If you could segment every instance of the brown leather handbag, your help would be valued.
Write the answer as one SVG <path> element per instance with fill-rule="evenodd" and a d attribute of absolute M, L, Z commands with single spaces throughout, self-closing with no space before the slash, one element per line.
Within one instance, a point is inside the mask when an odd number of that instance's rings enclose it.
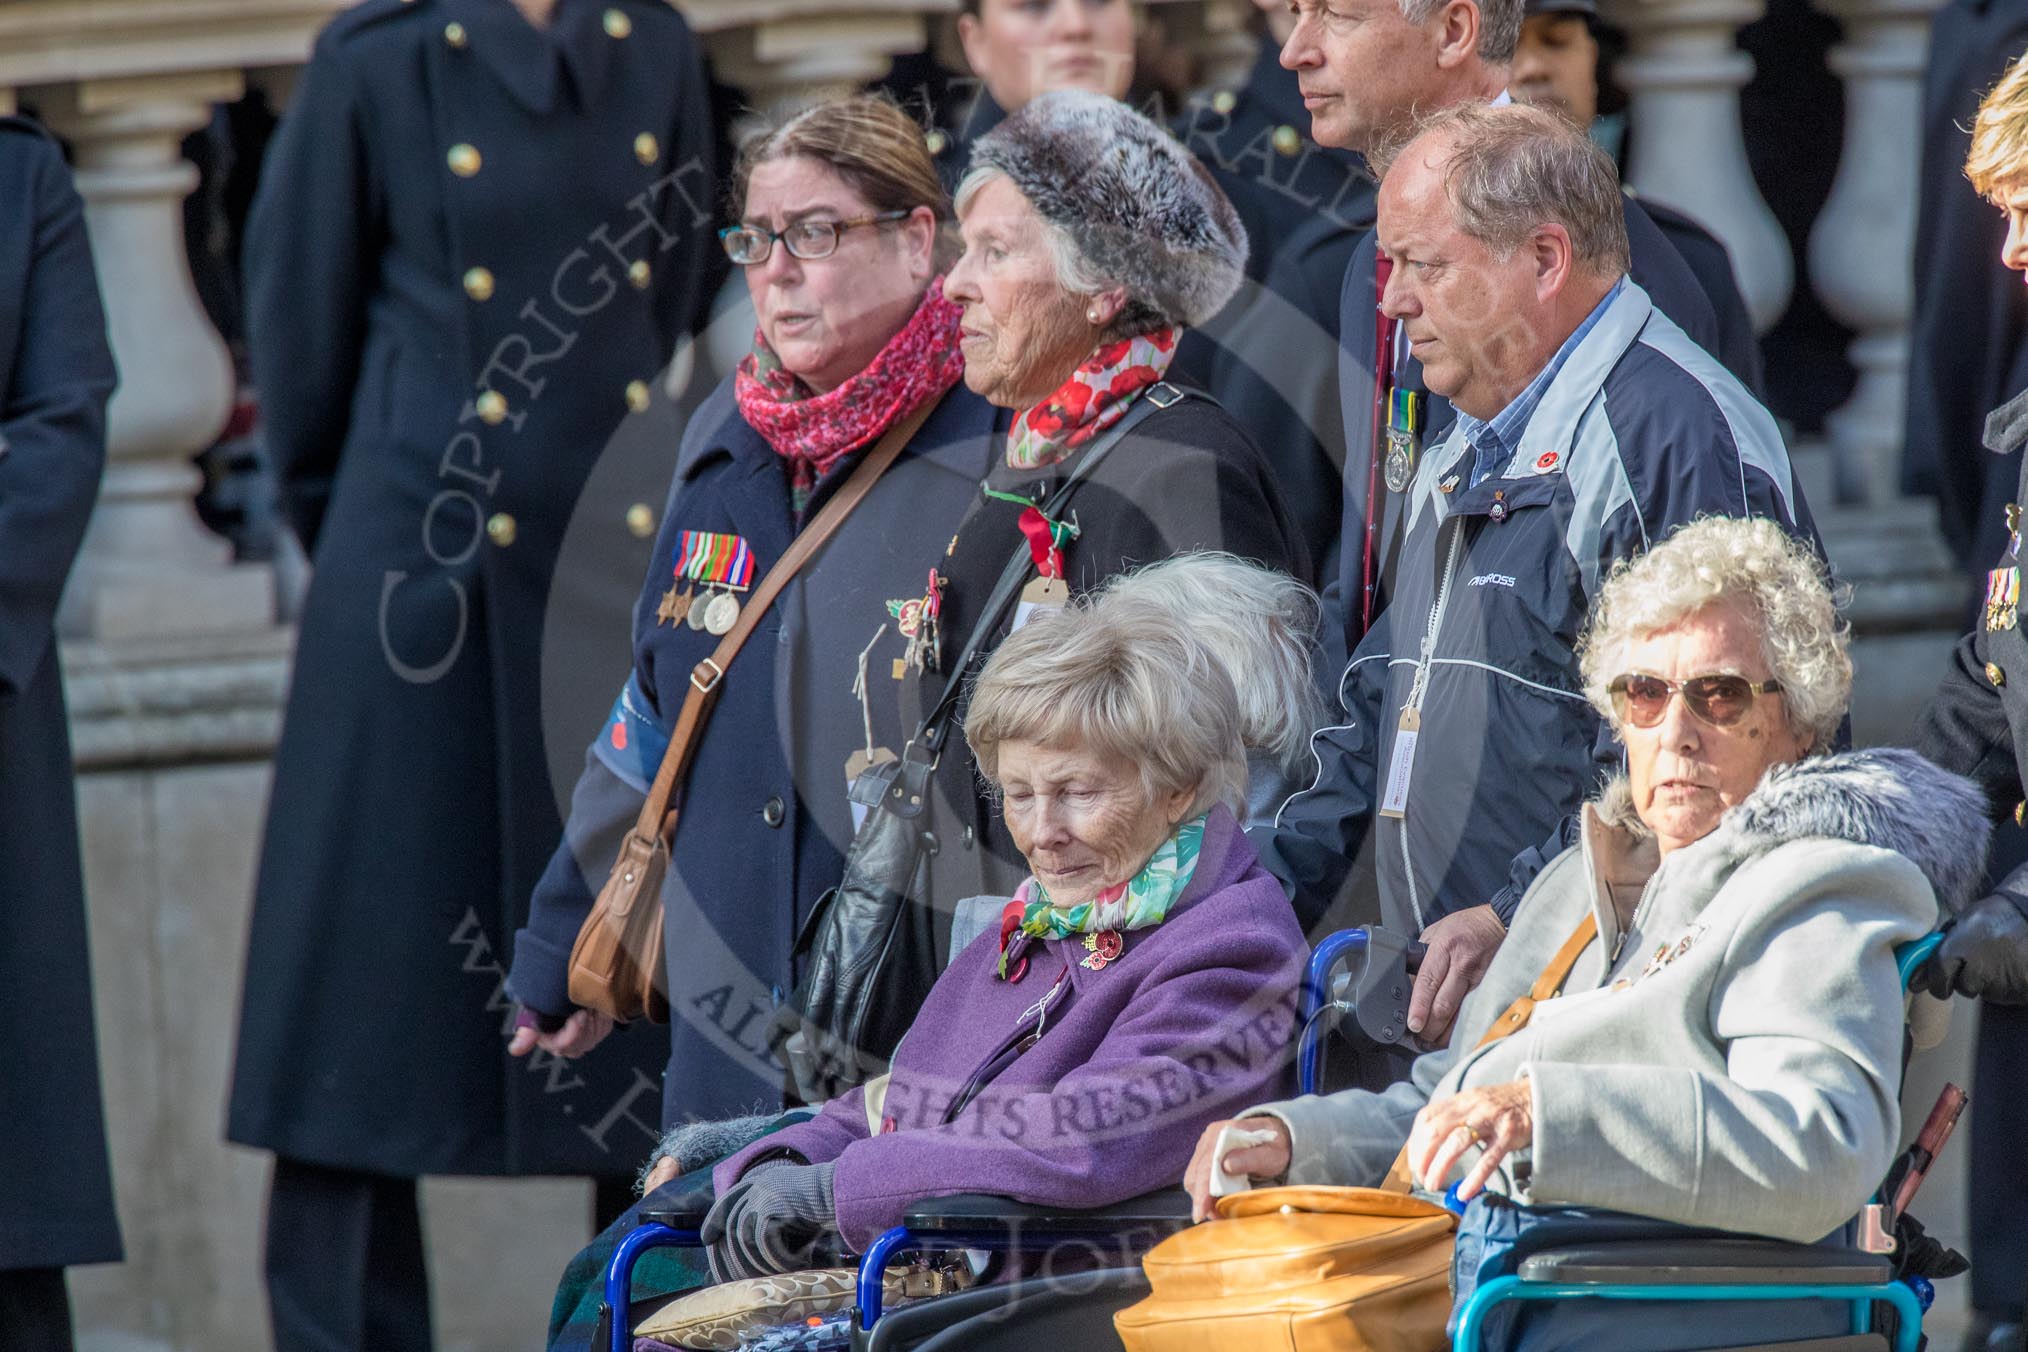
<path fill-rule="evenodd" d="M 1451 1303 L 1449 1280 L 1457 1219 L 1441 1206 L 1411 1196 L 1405 1146 L 1380 1188 L 1312 1186 L 1274 1187 L 1228 1195 L 1217 1200 L 1217 1220 L 1172 1234 L 1142 1259 L 1152 1294 L 1115 1315 L 1115 1325 L 1127 1352 L 1227 1352 L 1232 1349 L 1275 1349 L 1279 1352 L 1442 1352 Z M 1525 1027 L 1536 1003 L 1558 993 L 1580 954 L 1596 935 L 1595 921 L 1588 915 L 1551 960 L 1529 993 L 1519 997 L 1495 1020 L 1480 1047 Z"/>
<path fill-rule="evenodd" d="M 713 653 L 694 669 L 667 748 L 642 809 L 573 945 L 568 967 L 568 993 L 574 1004 L 628 1022 L 644 1018 L 666 1024 L 670 1011 L 664 987 L 664 939 L 661 894 L 680 811 L 675 801 L 700 736 L 734 659 L 780 592 L 856 507 L 925 422 L 938 402 L 933 398 L 889 430 L 765 576 Z"/>

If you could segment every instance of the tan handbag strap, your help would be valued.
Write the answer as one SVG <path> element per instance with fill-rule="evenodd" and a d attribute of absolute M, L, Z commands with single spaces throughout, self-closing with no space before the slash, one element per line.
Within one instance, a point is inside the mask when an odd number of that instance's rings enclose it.
<path fill-rule="evenodd" d="M 672 837 L 675 821 L 671 800 L 684 775 L 731 663 L 780 593 L 858 505 L 927 420 L 940 400 L 933 397 L 889 430 L 771 568 L 711 655 L 694 667 L 688 689 L 673 728 L 671 738 L 635 827 L 642 836 L 658 831 L 666 841 Z"/>
<path fill-rule="evenodd" d="M 1538 1003 L 1557 997 L 1580 955 L 1597 936 L 1596 916 L 1588 913 L 1546 965 L 1529 992 L 1516 998 L 1490 1026 L 1474 1048 L 1481 1049 L 1527 1026 Z M 1406 1142 L 1397 1155 L 1380 1187 L 1386 1191 L 1407 1193 L 1413 1187 L 1408 1166 L 1408 1150 Z"/>

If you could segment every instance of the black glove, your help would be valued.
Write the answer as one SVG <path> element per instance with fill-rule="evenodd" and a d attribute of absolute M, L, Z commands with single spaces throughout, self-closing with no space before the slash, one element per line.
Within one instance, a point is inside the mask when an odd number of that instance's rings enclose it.
<path fill-rule="evenodd" d="M 756 1166 L 715 1201 L 700 1231 L 714 1279 L 720 1282 L 799 1270 L 810 1266 L 816 1242 L 836 1229 L 831 1163 L 805 1166 L 776 1160 Z"/>
<path fill-rule="evenodd" d="M 1945 999 L 1954 993 L 2008 1005 L 2028 1004 L 2028 917 L 2012 894 L 1999 891 L 1976 902 L 1947 929 L 1939 951 L 1911 975 L 1911 988 Z"/>

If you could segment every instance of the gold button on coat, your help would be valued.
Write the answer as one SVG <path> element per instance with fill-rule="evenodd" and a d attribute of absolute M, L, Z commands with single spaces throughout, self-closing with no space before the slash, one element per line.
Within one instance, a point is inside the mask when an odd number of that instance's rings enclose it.
<path fill-rule="evenodd" d="M 1293 157 L 1299 154 L 1302 148 L 1302 135 L 1293 127 L 1286 124 L 1277 127 L 1272 136 L 1272 143 L 1277 152 L 1286 157 Z"/>
<path fill-rule="evenodd" d="M 1217 93 L 1212 100 L 1212 108 L 1221 115 L 1230 114 L 1236 106 L 1237 101 L 1236 94 L 1228 89 Z"/>
<path fill-rule="evenodd" d="M 622 11 L 616 8 L 608 8 L 603 14 L 603 26 L 606 33 L 614 39 L 625 39 L 632 33 L 631 19 Z"/>
<path fill-rule="evenodd" d="M 630 410 L 636 413 L 644 412 L 649 408 L 651 400 L 650 389 L 645 381 L 635 380 L 628 383 L 625 389 L 625 399 Z"/>
<path fill-rule="evenodd" d="M 475 402 L 475 409 L 482 420 L 490 425 L 498 425 L 507 418 L 508 406 L 504 396 L 493 390 L 486 390 L 479 395 Z"/>
<path fill-rule="evenodd" d="M 2014 818 L 2017 826 L 2024 825 L 2024 814 L 2028 814 L 2028 800 L 2017 804 L 2014 814 Z"/>
<path fill-rule="evenodd" d="M 634 139 L 634 151 L 639 162 L 645 166 L 652 165 L 660 158 L 660 148 L 658 140 L 652 133 L 642 132 Z"/>
<path fill-rule="evenodd" d="M 495 292 L 495 279 L 491 271 L 483 267 L 472 267 L 463 276 L 463 288 L 472 300 L 482 302 L 489 300 Z"/>
<path fill-rule="evenodd" d="M 1985 666 L 1985 673 L 1990 683 L 1996 688 L 2003 687 L 2005 683 L 2005 671 L 1995 663 L 1989 661 Z"/>
<path fill-rule="evenodd" d="M 636 503 L 628 509 L 625 520 L 629 531 L 638 538 L 649 538 L 655 533 L 656 525 L 654 510 L 645 503 Z"/>
<path fill-rule="evenodd" d="M 517 533 L 517 523 L 509 513 L 495 513 L 486 523 L 486 531 L 489 538 L 494 544 L 504 547 L 514 544 Z"/>
<path fill-rule="evenodd" d="M 464 49 L 468 44 L 467 29 L 460 23 L 454 21 L 447 24 L 443 31 L 444 37 L 449 46 L 455 49 Z"/>
<path fill-rule="evenodd" d="M 646 289 L 650 284 L 652 276 L 651 268 L 648 262 L 644 260 L 637 260 L 629 266 L 627 275 L 631 284 L 637 289 Z"/>
<path fill-rule="evenodd" d="M 452 146 L 447 153 L 447 163 L 452 172 L 461 177 L 470 178 L 478 173 L 482 164 L 482 158 L 479 151 L 469 143 L 459 143 Z"/>

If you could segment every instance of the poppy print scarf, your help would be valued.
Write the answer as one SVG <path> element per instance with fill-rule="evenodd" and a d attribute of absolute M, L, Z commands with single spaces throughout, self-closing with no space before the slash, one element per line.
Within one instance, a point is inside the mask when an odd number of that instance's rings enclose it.
<path fill-rule="evenodd" d="M 1006 464 L 1016 470 L 1040 469 L 1065 459 L 1123 417 L 1137 395 L 1160 380 L 1176 354 L 1177 331 L 1172 328 L 1100 346 L 1055 393 L 1015 418 L 1009 434 Z"/>

